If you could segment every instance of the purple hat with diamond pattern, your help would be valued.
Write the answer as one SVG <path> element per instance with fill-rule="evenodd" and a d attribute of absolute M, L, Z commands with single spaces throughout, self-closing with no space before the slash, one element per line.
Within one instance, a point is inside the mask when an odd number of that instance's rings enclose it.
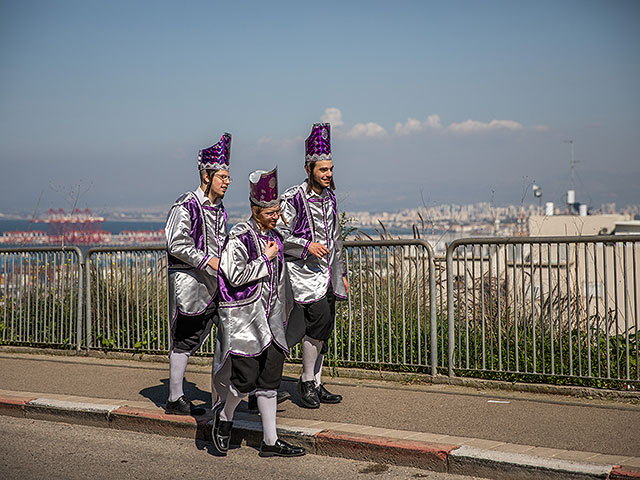
<path fill-rule="evenodd" d="M 209 169 L 210 170 L 218 170 L 222 169 L 227 170 L 229 169 L 231 141 L 231 134 L 227 133 L 224 133 L 219 142 L 207 148 L 200 150 L 198 156 L 198 166 L 199 170 Z"/>
<path fill-rule="evenodd" d="M 253 172 L 249 175 L 250 191 L 249 199 L 252 204 L 264 207 L 270 207 L 279 203 L 277 172 L 277 165 L 273 170 L 269 171 L 257 170 Z"/>
<path fill-rule="evenodd" d="M 306 162 L 324 160 L 331 160 L 330 127 L 330 123 L 317 123 L 312 126 L 311 132 L 305 143 L 305 158 Z"/>

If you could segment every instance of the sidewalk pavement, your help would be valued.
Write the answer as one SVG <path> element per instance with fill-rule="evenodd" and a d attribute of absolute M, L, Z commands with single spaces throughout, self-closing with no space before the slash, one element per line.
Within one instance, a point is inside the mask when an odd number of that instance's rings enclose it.
<path fill-rule="evenodd" d="M 465 382 L 470 386 L 430 383 L 437 380 L 427 376 L 395 376 L 404 381 L 396 382 L 344 376 L 349 374 L 367 377 L 366 372 L 340 370 L 341 377 L 324 376 L 324 380 L 329 389 L 343 395 L 344 401 L 338 405 L 323 405 L 317 410 L 307 410 L 297 406 L 296 381 L 299 365 L 286 365 L 283 388 L 292 393 L 292 400 L 279 405 L 278 428 L 281 438 L 306 447 L 310 453 L 411 466 L 437 471 L 496 479 L 640 479 L 640 395 L 611 393 L 611 398 L 600 398 L 603 392 L 557 388 L 546 394 L 488 388 L 489 382 Z M 147 361 L 131 360 L 131 355 L 62 355 L 38 350 L 0 347 L 0 414 L 208 440 L 207 415 L 197 418 L 165 415 L 163 408 L 167 393 L 168 367 L 163 358 L 145 356 Z M 210 408 L 210 360 L 194 358 L 187 371 L 185 393 L 197 403 Z M 261 425 L 258 415 L 247 411 L 244 401 L 235 415 L 232 442 L 260 445 Z M 588 397 L 566 396 L 577 392 Z"/>

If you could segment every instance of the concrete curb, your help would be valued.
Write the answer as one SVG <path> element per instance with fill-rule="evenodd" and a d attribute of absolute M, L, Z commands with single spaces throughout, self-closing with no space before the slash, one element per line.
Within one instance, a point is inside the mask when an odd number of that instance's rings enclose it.
<path fill-rule="evenodd" d="M 608 478 L 611 480 L 623 480 L 640 479 L 640 469 L 635 469 L 623 466 L 616 465 L 612 470 Z"/>
<path fill-rule="evenodd" d="M 388 463 L 419 468 L 441 472 L 448 472 L 447 459 L 450 454 L 457 446 L 453 445 L 442 445 L 423 442 L 364 435 L 327 430 L 316 435 L 316 454 L 334 456 L 383 463 Z"/>
<path fill-rule="evenodd" d="M 167 415 L 160 409 L 149 409 L 133 408 L 126 406 L 122 406 L 112 411 L 108 420 L 108 427 L 121 430 L 125 430 L 169 436 L 204 439 L 203 429 L 207 419 L 198 419 L 188 416 L 183 416 Z"/>
<path fill-rule="evenodd" d="M 536 456 L 519 453 L 496 452 L 462 445 L 452 452 L 449 458 L 449 472 L 464 475 L 473 475 L 498 479 L 520 479 L 557 478 L 581 480 L 608 478 L 609 473 L 615 465 L 578 462 Z"/>
<path fill-rule="evenodd" d="M 0 415 L 12 416 L 21 417 L 25 416 L 25 410 L 26 406 L 30 401 L 35 400 L 35 397 L 28 397 L 6 396 L 0 396 Z"/>
<path fill-rule="evenodd" d="M 119 405 L 109 404 L 92 404 L 61 400 L 44 398 L 37 398 L 28 402 L 24 406 L 25 416 L 28 418 L 53 421 L 62 421 L 66 418 L 70 419 L 69 423 L 75 423 L 94 426 L 103 426 L 103 423 L 109 421 L 109 416 L 111 411 L 119 407 Z"/>
<path fill-rule="evenodd" d="M 549 457 L 497 451 L 459 444 L 428 442 L 377 435 L 369 435 L 330 429 L 313 428 L 314 422 L 295 421 L 296 425 L 287 426 L 284 419 L 278 433 L 284 439 L 305 447 L 311 453 L 367 461 L 408 466 L 440 472 L 479 476 L 496 480 L 589 479 L 612 479 L 621 480 L 640 479 L 640 467 L 572 461 Z M 207 441 L 212 438 L 207 423 L 210 417 L 204 416 L 198 418 L 167 415 L 160 409 L 137 408 L 119 404 L 52 399 L 30 395 L 0 395 L 0 415 L 14 416 L 94 426 L 162 435 L 190 438 Z M 261 438 L 261 424 L 254 415 L 238 411 L 232 435 L 232 443 L 259 446 Z"/>

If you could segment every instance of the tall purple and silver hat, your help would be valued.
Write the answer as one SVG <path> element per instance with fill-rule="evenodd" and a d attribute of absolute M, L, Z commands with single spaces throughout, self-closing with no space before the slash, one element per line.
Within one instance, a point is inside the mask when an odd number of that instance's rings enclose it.
<path fill-rule="evenodd" d="M 313 161 L 328 160 L 332 160 L 330 137 L 330 123 L 317 123 L 312 126 L 311 132 L 305 142 L 305 160 L 308 162 Z"/>
<path fill-rule="evenodd" d="M 250 192 L 249 197 L 251 204 L 263 207 L 270 207 L 279 203 L 277 172 L 277 165 L 273 170 L 269 171 L 257 170 L 253 172 L 249 175 Z"/>
<path fill-rule="evenodd" d="M 231 141 L 231 134 L 227 133 L 224 133 L 219 142 L 207 148 L 200 150 L 198 154 L 198 166 L 199 170 L 209 169 L 210 170 L 229 170 Z"/>

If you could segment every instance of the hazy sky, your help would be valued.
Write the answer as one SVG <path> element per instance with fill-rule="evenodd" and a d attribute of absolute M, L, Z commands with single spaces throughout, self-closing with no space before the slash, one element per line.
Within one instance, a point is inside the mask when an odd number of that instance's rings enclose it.
<path fill-rule="evenodd" d="M 196 151 L 217 142 L 224 130 L 232 133 L 232 174 L 234 180 L 224 201 L 231 207 L 246 204 L 248 172 L 279 166 L 281 188 L 303 179 L 304 140 L 313 121 L 332 121 L 333 152 L 338 195 L 346 209 L 390 210 L 427 204 L 480 202 L 520 203 L 524 188 L 535 180 L 542 188 L 544 201 L 562 202 L 569 183 L 570 139 L 574 141 L 578 200 L 596 207 L 605 202 L 640 204 L 640 1 L 340 1 L 336 2 L 90 1 L 0 1 L 0 212 L 34 207 L 42 194 L 41 208 L 68 207 L 67 193 L 80 191 L 78 205 L 99 211 L 111 206 L 163 206 L 197 184 Z M 533 201 L 530 187 L 524 202 Z"/>

